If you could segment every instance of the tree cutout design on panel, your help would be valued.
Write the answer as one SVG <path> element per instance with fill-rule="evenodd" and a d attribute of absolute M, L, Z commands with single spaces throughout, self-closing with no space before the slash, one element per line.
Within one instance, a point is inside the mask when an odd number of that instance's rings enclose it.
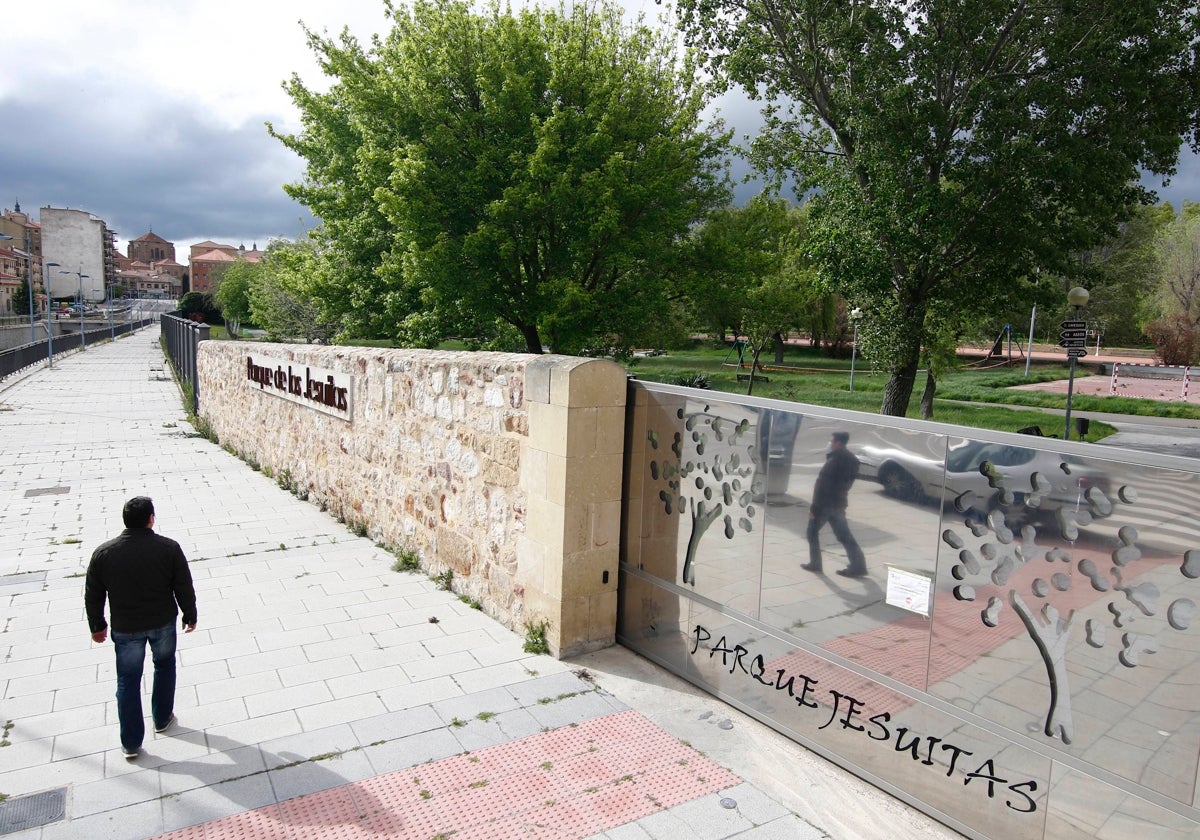
<path fill-rule="evenodd" d="M 1166 627 L 1178 631 L 1187 630 L 1196 612 L 1196 603 L 1187 597 L 1174 600 L 1163 610 L 1161 592 L 1153 582 L 1134 583 L 1125 579 L 1128 565 L 1142 557 L 1136 528 L 1128 524 L 1118 529 L 1118 543 L 1107 558 L 1083 555 L 1083 551 L 1037 546 L 1037 528 L 1031 524 L 1021 525 L 1019 543 L 1010 522 L 1021 522 L 1054 489 L 1050 478 L 1035 473 L 1022 495 L 1007 486 L 1003 472 L 985 460 L 979 467 L 997 493 L 986 519 L 972 518 L 970 509 L 963 526 L 972 537 L 982 540 L 977 553 L 969 548 L 963 534 L 950 527 L 941 534 L 944 542 L 958 553 L 958 561 L 950 570 L 957 583 L 952 592 L 957 601 L 976 601 L 976 586 L 995 585 L 1004 595 L 991 595 L 979 615 L 984 626 L 995 629 L 1004 621 L 1006 600 L 1039 651 L 1047 672 L 1051 698 L 1044 724 L 1044 735 L 1072 744 L 1074 732 L 1066 656 L 1076 623 L 1074 608 L 1064 617 L 1054 603 L 1075 587 L 1087 586 L 1107 600 L 1105 620 L 1090 618 L 1083 623 L 1086 643 L 1095 649 L 1105 648 L 1116 635 L 1117 660 L 1130 669 L 1158 650 L 1157 633 Z M 1100 488 L 1094 486 L 1080 492 L 1074 510 L 1064 504 L 1055 514 L 1064 539 L 1073 544 L 1079 534 L 1078 528 L 1113 514 L 1118 508 Z M 1178 572 L 1187 579 L 1200 578 L 1200 549 L 1186 551 Z M 1115 499 L 1121 504 L 1132 505 L 1138 500 L 1135 487 L 1122 486 Z M 1018 570 L 1036 564 L 1032 578 L 1020 574 L 1020 585 L 1009 585 Z M 1063 474 L 1070 477 L 1072 465 L 1061 463 Z"/>
<path fill-rule="evenodd" d="M 702 411 L 689 413 L 682 408 L 676 409 L 675 416 L 683 422 L 683 431 L 675 431 L 667 448 L 656 430 L 648 430 L 648 442 L 653 453 L 649 466 L 651 479 L 661 484 L 657 497 L 667 514 L 690 515 L 691 525 L 682 573 L 682 581 L 695 587 L 695 558 L 701 541 L 712 525 L 721 521 L 725 538 L 732 539 L 738 530 L 751 532 L 756 514 L 755 497 L 762 498 L 758 448 L 749 419 L 733 420 L 710 414 L 707 404 Z"/>

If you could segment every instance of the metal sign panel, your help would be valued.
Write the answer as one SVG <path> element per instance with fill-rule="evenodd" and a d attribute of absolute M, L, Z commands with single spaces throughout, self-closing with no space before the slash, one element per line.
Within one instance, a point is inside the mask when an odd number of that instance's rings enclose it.
<path fill-rule="evenodd" d="M 1072 347 L 1067 349 L 1067 356 L 1070 358 L 1079 358 L 1087 355 L 1087 350 L 1082 347 Z"/>
<path fill-rule="evenodd" d="M 1065 320 L 1060 323 L 1060 329 L 1066 330 L 1071 329 L 1086 329 L 1086 321 L 1082 320 Z"/>
<path fill-rule="evenodd" d="M 1086 339 L 1087 332 L 1086 329 L 1063 329 L 1060 333 L 1060 338 L 1065 339 Z"/>

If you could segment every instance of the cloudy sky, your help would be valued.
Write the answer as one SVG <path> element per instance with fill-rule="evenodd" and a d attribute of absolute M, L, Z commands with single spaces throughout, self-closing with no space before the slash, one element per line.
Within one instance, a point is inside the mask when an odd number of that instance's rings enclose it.
<path fill-rule="evenodd" d="M 323 84 L 299 23 L 337 34 L 344 26 L 363 41 L 389 27 L 381 0 L 204 0 L 44 0 L 21 4 L 0 23 L 6 70 L 0 77 L 0 120 L 5 138 L 0 155 L 0 206 L 11 208 L 16 200 L 34 217 L 41 206 L 72 207 L 96 214 L 118 233 L 118 246 L 150 230 L 176 243 L 179 260 L 186 263 L 186 245 L 205 239 L 264 247 L 272 237 L 297 237 L 314 224 L 310 214 L 283 193 L 282 184 L 301 179 L 303 163 L 265 132 L 265 121 L 285 130 L 298 129 L 297 115 L 280 84 L 296 71 L 311 87 Z M 1189 154 L 1180 174 L 1159 196 L 1170 201 L 1200 200 L 1200 160 Z M 723 114 L 734 127 L 752 131 L 754 108 L 743 101 L 726 101 Z M 625 0 L 626 7 L 657 16 L 654 0 Z"/>

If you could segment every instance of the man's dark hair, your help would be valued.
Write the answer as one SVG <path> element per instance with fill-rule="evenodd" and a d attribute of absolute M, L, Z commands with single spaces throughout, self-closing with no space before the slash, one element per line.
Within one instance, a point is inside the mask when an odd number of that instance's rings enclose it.
<path fill-rule="evenodd" d="M 125 504 L 122 512 L 124 524 L 127 528 L 144 528 L 148 526 L 151 517 L 154 513 L 153 501 L 148 497 L 140 496 L 129 499 Z"/>
<path fill-rule="evenodd" d="M 833 433 L 832 434 L 832 439 L 844 445 L 849 441 L 849 433 L 844 431 L 838 431 Z"/>

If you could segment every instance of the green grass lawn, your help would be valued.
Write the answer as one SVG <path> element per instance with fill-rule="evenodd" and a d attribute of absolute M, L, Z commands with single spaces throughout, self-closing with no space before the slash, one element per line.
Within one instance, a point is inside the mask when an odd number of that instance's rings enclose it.
<path fill-rule="evenodd" d="M 963 367 L 947 372 L 939 380 L 933 420 L 972 427 L 1013 432 L 1036 424 L 1045 436 L 1062 436 L 1062 416 L 1012 407 L 1065 408 L 1065 394 L 1009 390 L 1012 386 L 1068 378 L 1067 365 L 1034 365 L 1026 378 L 1023 365 L 1017 368 L 998 367 L 987 370 Z M 812 348 L 789 346 L 784 358 L 785 370 L 772 367 L 773 356 L 764 356 L 766 382 L 755 379 L 754 396 L 878 413 L 888 374 L 856 365 L 853 393 L 850 389 L 850 359 L 831 359 L 817 354 Z M 626 367 L 640 380 L 671 383 L 700 373 L 708 377 L 711 389 L 745 395 L 748 383 L 738 380 L 737 357 L 726 348 L 698 341 L 691 347 L 662 356 L 633 359 Z M 1072 412 L 1100 412 L 1135 415 L 1200 418 L 1200 408 L 1191 405 L 1127 398 L 1074 395 Z M 1092 421 L 1086 440 L 1095 441 L 1116 432 L 1110 425 Z M 908 416 L 920 417 L 919 397 L 925 381 L 923 374 L 918 376 Z"/>

